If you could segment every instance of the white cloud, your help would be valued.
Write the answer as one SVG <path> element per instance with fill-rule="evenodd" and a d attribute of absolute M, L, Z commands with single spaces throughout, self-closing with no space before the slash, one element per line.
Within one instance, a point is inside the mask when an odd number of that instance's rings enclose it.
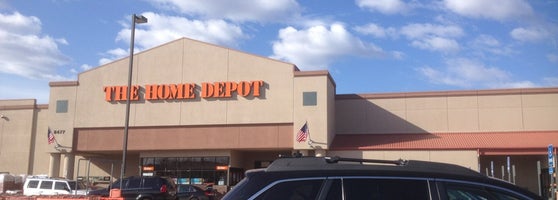
<path fill-rule="evenodd" d="M 530 81 L 520 81 L 516 82 L 508 82 L 495 85 L 493 88 L 529 88 L 540 87 L 540 86 Z"/>
<path fill-rule="evenodd" d="M 3 30 L 8 30 L 14 34 L 39 34 L 41 31 L 41 20 L 34 16 L 26 16 L 22 15 L 18 12 L 15 12 L 11 14 L 4 14 L 0 13 L 0 24 Z"/>
<path fill-rule="evenodd" d="M 442 25 L 424 24 L 410 24 L 401 28 L 400 33 L 405 36 L 411 41 L 411 45 L 419 48 L 433 51 L 448 52 L 455 52 L 459 50 L 460 46 L 456 39 L 456 38 L 463 37 L 464 33 L 460 26 L 450 25 L 446 26 Z"/>
<path fill-rule="evenodd" d="M 274 53 L 273 58 L 285 60 L 297 64 L 298 67 L 304 70 L 308 70 L 327 69 L 328 65 L 340 56 L 348 55 L 369 56 L 384 56 L 386 53 L 378 47 L 372 44 L 364 42 L 350 34 L 343 25 L 336 23 L 328 27 L 320 25 L 311 27 L 306 29 L 298 30 L 292 27 L 283 28 L 279 32 L 279 40 L 273 43 L 273 49 Z"/>
<path fill-rule="evenodd" d="M 558 77 L 545 77 L 544 79 L 543 77 L 543 82 L 546 86 L 557 87 L 558 85 Z"/>
<path fill-rule="evenodd" d="M 423 49 L 435 51 L 446 52 L 455 52 L 459 50 L 460 48 L 458 42 L 455 40 L 441 37 L 437 37 L 433 36 L 435 37 L 430 37 L 424 38 L 421 40 L 414 40 L 411 44 L 416 47 Z"/>
<path fill-rule="evenodd" d="M 225 22 L 227 21 L 219 20 L 208 20 L 204 21 L 198 20 L 192 20 L 182 17 L 162 15 L 154 13 L 149 12 L 142 14 L 150 20 L 149 22 L 136 27 L 136 43 L 139 48 L 150 48 L 182 37 L 186 37 L 215 44 L 229 46 L 236 46 L 239 40 L 246 37 L 239 26 Z M 130 35 L 130 29 L 128 28 L 122 30 L 118 33 L 117 40 L 129 41 Z"/>
<path fill-rule="evenodd" d="M 531 6 L 526 2 L 522 0 L 454 0 L 444 0 L 443 4 L 447 9 L 460 15 L 475 18 L 481 18 L 497 20 L 510 20 L 533 15 L 533 10 Z"/>
<path fill-rule="evenodd" d="M 372 23 L 365 25 L 356 27 L 355 30 L 356 31 L 362 34 L 371 35 L 377 38 L 383 38 L 390 37 L 394 38 L 397 37 L 397 31 L 396 29 L 391 27 L 387 28 L 385 28 L 373 23 Z"/>
<path fill-rule="evenodd" d="M 71 59 L 59 51 L 58 44 L 66 45 L 66 40 L 53 38 L 47 35 L 41 35 L 41 23 L 39 19 L 33 16 L 24 16 L 17 12 L 10 14 L 4 14 L 0 13 L 0 73 L 12 74 L 31 79 L 54 80 L 67 80 L 68 78 L 56 74 L 56 69 L 68 63 Z"/>
<path fill-rule="evenodd" d="M 455 77 L 435 69 L 431 67 L 421 67 L 423 68 L 418 68 L 417 71 L 422 75 L 426 77 L 431 82 L 435 84 L 439 84 L 446 85 L 464 87 L 469 87 L 468 83 L 458 77 Z"/>
<path fill-rule="evenodd" d="M 86 71 L 93 68 L 93 66 L 87 64 L 83 64 L 77 68 L 73 68 L 69 71 L 73 74 L 77 74 L 81 72 Z"/>
<path fill-rule="evenodd" d="M 550 38 L 550 34 L 547 30 L 543 29 L 533 28 L 527 28 L 519 27 L 521 28 L 516 28 L 511 31 L 510 33 L 511 37 L 517 40 L 524 42 L 537 42 L 542 41 L 548 38 Z"/>
<path fill-rule="evenodd" d="M 391 53 L 393 57 L 394 58 L 398 60 L 401 60 L 405 58 L 406 54 L 402 52 L 398 51 L 394 51 Z"/>
<path fill-rule="evenodd" d="M 93 68 L 93 66 L 86 64 L 84 64 L 80 66 L 80 69 L 83 71 L 89 70 L 89 69 Z"/>
<path fill-rule="evenodd" d="M 378 12 L 385 14 L 403 14 L 407 12 L 411 9 L 411 6 L 400 0 L 356 0 L 356 4 L 360 7 L 363 8 L 368 9 L 373 12 L 377 11 Z"/>
<path fill-rule="evenodd" d="M 538 85 L 529 81 L 512 81 L 512 74 L 497 67 L 486 66 L 482 63 L 469 59 L 459 58 L 457 59 L 453 59 L 447 60 L 446 65 L 443 70 L 438 70 L 432 67 L 426 67 L 418 68 L 417 71 L 431 82 L 437 84 L 462 87 L 463 88 L 516 88 L 535 87 Z"/>
<path fill-rule="evenodd" d="M 476 37 L 470 44 L 471 48 L 475 51 L 478 51 L 483 54 L 486 52 L 497 55 L 510 55 L 514 53 L 515 51 L 511 47 L 503 45 L 499 40 L 492 36 L 483 34 Z"/>
<path fill-rule="evenodd" d="M 240 40 L 247 38 L 244 34 L 242 30 L 238 25 L 230 24 L 223 20 L 191 20 L 187 18 L 174 16 L 161 15 L 150 12 L 141 14 L 148 18 L 148 23 L 142 24 L 137 24 L 135 32 L 135 47 L 134 52 L 138 52 L 142 50 L 154 47 L 180 38 L 185 37 L 214 44 L 235 47 Z M 105 64 L 116 59 L 128 56 L 128 50 L 118 48 L 110 50 L 105 53 L 109 56 L 100 59 L 99 64 Z M 130 26 L 124 23 L 124 28 L 118 32 L 116 40 L 124 42 L 129 44 L 130 38 Z"/>
<path fill-rule="evenodd" d="M 401 28 L 401 33 L 411 39 L 418 39 L 430 36 L 438 36 L 442 37 L 455 38 L 460 37 L 464 35 L 464 33 L 461 27 L 454 25 L 450 25 L 446 26 L 442 25 L 435 25 L 427 23 L 425 24 L 410 24 L 405 26 Z"/>
<path fill-rule="evenodd" d="M 125 50 L 121 48 L 118 48 L 109 50 L 103 55 L 104 57 L 99 60 L 99 65 L 103 65 L 109 63 L 113 61 L 124 57 L 129 56 L 129 54 L 128 50 Z"/>
<path fill-rule="evenodd" d="M 172 10 L 186 14 L 200 16 L 209 19 L 227 19 L 239 22 L 247 21 L 266 22 L 271 22 L 291 20 L 299 17 L 301 8 L 295 0 L 275 0 L 271 1 L 265 0 L 253 0 L 233 1 L 211 0 L 190 0 L 186 1 L 182 0 L 156 0 L 151 2 L 156 6 Z"/>

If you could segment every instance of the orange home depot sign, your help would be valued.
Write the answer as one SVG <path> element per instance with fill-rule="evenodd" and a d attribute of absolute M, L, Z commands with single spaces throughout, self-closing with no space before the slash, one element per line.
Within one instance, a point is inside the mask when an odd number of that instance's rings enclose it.
<path fill-rule="evenodd" d="M 131 87 L 130 100 L 135 101 L 142 99 L 147 100 L 170 100 L 193 99 L 199 96 L 202 98 L 230 98 L 234 95 L 259 97 L 262 93 L 264 82 L 265 81 L 258 80 L 254 81 L 246 81 L 234 82 L 232 81 L 224 82 L 202 83 L 201 86 L 191 83 L 169 84 L 148 84 L 142 87 L 138 85 L 134 85 Z M 123 101 L 127 100 L 127 86 L 105 86 L 103 89 L 105 93 L 105 100 L 109 102 L 114 101 Z"/>

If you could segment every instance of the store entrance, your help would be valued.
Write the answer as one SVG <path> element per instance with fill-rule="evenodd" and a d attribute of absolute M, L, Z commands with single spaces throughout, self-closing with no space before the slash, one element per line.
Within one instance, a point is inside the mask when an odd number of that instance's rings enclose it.
<path fill-rule="evenodd" d="M 207 186 L 220 185 L 225 185 L 228 177 L 228 171 L 230 160 L 229 156 L 210 156 L 206 157 L 147 157 L 141 158 L 141 172 L 142 176 L 166 176 L 174 179 L 177 184 L 190 184 Z"/>
<path fill-rule="evenodd" d="M 231 167 L 230 170 L 230 178 L 229 185 L 232 186 L 236 185 L 237 183 L 241 181 L 244 177 L 245 170 L 242 168 L 235 168 Z"/>
<path fill-rule="evenodd" d="M 280 155 L 287 155 L 291 153 L 291 150 L 275 151 L 270 151 L 261 150 L 257 151 L 232 151 L 230 156 L 201 156 L 167 157 L 140 157 L 141 168 L 140 174 L 143 176 L 164 176 L 172 178 L 178 184 L 191 184 L 205 187 L 210 186 L 234 186 L 244 178 L 244 174 L 246 170 L 258 168 L 265 168 Z"/>

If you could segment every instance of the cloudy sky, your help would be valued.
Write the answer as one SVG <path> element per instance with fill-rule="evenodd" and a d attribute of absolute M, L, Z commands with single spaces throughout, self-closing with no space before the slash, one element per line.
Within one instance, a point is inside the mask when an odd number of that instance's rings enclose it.
<path fill-rule="evenodd" d="M 129 51 L 131 15 L 135 13 L 146 16 L 150 22 L 136 25 L 135 48 L 136 53 L 182 37 L 190 38 L 296 64 L 302 70 L 329 70 L 337 85 L 337 94 L 496 89 L 509 88 L 558 87 L 558 0 L 434 0 L 430 1 L 396 0 L 303 0 L 241 0 L 237 1 L 219 0 L 93 0 L 0 0 L 0 99 L 37 99 L 38 103 L 48 103 L 49 93 L 48 83 L 52 81 L 75 81 L 81 72 L 127 56 Z"/>

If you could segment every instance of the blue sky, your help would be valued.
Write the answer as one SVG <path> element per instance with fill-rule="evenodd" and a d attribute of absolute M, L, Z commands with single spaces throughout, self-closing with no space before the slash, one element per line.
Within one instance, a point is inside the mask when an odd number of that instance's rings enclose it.
<path fill-rule="evenodd" d="M 37 99 L 38 103 L 48 103 L 49 91 L 48 83 L 52 81 L 75 81 L 79 73 L 129 55 L 131 14 L 143 14 L 150 22 L 136 26 L 135 49 L 136 53 L 182 37 L 190 38 L 296 64 L 302 70 L 329 70 L 337 85 L 337 94 L 497 89 L 506 88 L 558 87 L 558 0 L 444 0 L 422 1 L 390 0 L 303 0 L 242 0 L 238 1 L 216 0 L 120 0 L 116 1 L 102 0 L 0 0 L 0 99 Z"/>

